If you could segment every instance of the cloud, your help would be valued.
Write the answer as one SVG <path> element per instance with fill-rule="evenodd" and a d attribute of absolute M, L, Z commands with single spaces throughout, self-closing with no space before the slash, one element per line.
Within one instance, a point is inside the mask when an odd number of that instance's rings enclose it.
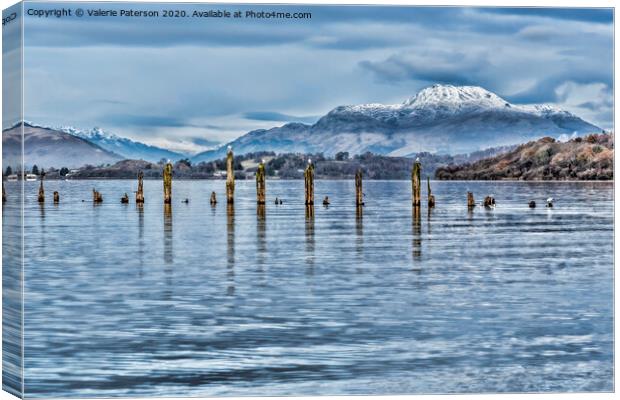
<path fill-rule="evenodd" d="M 459 85 L 477 84 L 480 80 L 479 78 L 489 64 L 488 56 L 483 52 L 468 52 L 437 50 L 428 50 L 420 52 L 411 52 L 395 54 L 382 61 L 375 62 L 369 61 L 359 62 L 361 67 L 374 73 L 377 79 L 389 82 L 397 82 L 405 80 L 411 80 L 444 83 Z"/>
<path fill-rule="evenodd" d="M 304 117 L 289 115 L 277 112 L 263 111 L 257 111 L 255 112 L 248 112 L 244 114 L 244 118 L 251 120 L 266 121 L 293 122 L 315 123 L 321 116 L 308 116 Z"/>
<path fill-rule="evenodd" d="M 121 125 L 147 127 L 188 127 L 210 129 L 222 129 L 218 126 L 206 124 L 195 124 L 182 118 L 174 117 L 147 115 L 116 114 L 118 115 L 107 115 L 104 119 L 114 124 Z"/>
<path fill-rule="evenodd" d="M 141 141 L 179 142 L 179 149 L 201 145 L 195 140 L 225 142 L 254 129 L 274 127 L 279 122 L 299 121 L 310 123 L 338 105 L 376 102 L 391 104 L 403 101 L 431 82 L 480 85 L 514 102 L 567 104 L 599 126 L 611 125 L 613 108 L 599 100 L 599 92 L 584 89 L 598 84 L 613 87 L 613 10 L 594 11 L 564 9 L 443 7 L 177 4 L 185 10 L 239 9 L 311 11 L 312 20 L 266 20 L 93 18 L 27 18 L 25 70 L 26 117 L 48 125 L 99 126 Z M 95 7 L 161 9 L 164 5 L 141 3 L 99 3 Z M 569 81 L 578 86 L 569 93 L 558 89 Z M 35 3 L 37 8 L 56 8 L 64 4 Z"/>

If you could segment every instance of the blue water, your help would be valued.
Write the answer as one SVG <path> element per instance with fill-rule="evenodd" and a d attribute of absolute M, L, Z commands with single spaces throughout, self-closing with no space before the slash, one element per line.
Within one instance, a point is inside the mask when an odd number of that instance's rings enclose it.
<path fill-rule="evenodd" d="M 174 181 L 172 209 L 163 209 L 160 181 L 145 181 L 145 206 L 119 204 L 121 194 L 135 190 L 135 181 L 45 182 L 49 201 L 41 208 L 36 202 L 36 183 L 27 183 L 25 210 L 25 353 L 26 397 L 398 394 L 425 393 L 611 391 L 613 387 L 613 184 L 597 183 L 432 182 L 438 206 L 429 214 L 425 204 L 418 215 L 412 213 L 409 181 L 365 181 L 366 206 L 361 217 L 355 214 L 353 181 L 316 181 L 316 203 L 329 194 L 330 208 L 316 205 L 313 217 L 306 218 L 302 181 L 267 181 L 268 201 L 264 213 L 257 213 L 253 181 L 237 182 L 235 211 L 226 208 L 223 181 Z M 466 191 L 472 191 L 479 202 L 487 193 L 496 196 L 497 208 L 466 210 Z M 102 192 L 105 203 L 94 207 L 90 200 L 93 186 Z M 212 209 L 207 199 L 214 189 L 220 202 Z M 557 199 L 554 209 L 544 208 L 544 199 L 551 196 Z M 50 202 L 53 189 L 61 191 L 60 205 Z M 11 198 L 4 209 L 5 215 L 16 210 Z M 283 206 L 272 204 L 276 195 L 284 200 Z M 527 207 L 532 198 L 539 204 L 535 210 Z"/>

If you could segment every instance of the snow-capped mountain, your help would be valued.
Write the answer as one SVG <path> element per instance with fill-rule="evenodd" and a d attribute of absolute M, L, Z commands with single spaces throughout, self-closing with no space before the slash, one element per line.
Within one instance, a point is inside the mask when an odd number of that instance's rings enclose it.
<path fill-rule="evenodd" d="M 183 158 L 186 156 L 176 152 L 124 138 L 108 132 L 96 127 L 90 130 L 82 130 L 71 127 L 61 127 L 56 129 L 58 130 L 86 140 L 114 153 L 118 154 L 128 159 L 140 159 L 152 162 L 157 162 L 163 158 L 175 161 Z"/>
<path fill-rule="evenodd" d="M 80 167 L 88 164 L 93 165 L 112 164 L 123 159 L 121 156 L 105 149 L 85 139 L 63 132 L 44 127 L 37 126 L 29 123 L 24 123 L 23 130 L 19 123 L 3 131 L 2 138 L 3 160 L 15 170 L 19 168 L 23 155 L 23 162 L 28 167 L 35 165 L 46 168 L 52 167 L 59 168 L 63 167 L 72 168 Z"/>
<path fill-rule="evenodd" d="M 192 160 L 196 162 L 219 158 L 225 155 L 227 145 L 231 145 L 237 154 L 259 151 L 323 153 L 329 156 L 341 151 L 358 154 L 368 151 L 375 153 L 396 156 L 407 156 L 423 151 L 454 154 L 471 152 L 487 148 L 521 143 L 544 136 L 557 136 L 563 134 L 601 132 L 600 128 L 583 120 L 574 114 L 548 105 L 514 105 L 484 88 L 473 86 L 434 85 L 424 89 L 402 103 L 393 105 L 369 104 L 342 106 L 335 108 L 313 125 L 290 123 L 281 127 L 252 131 L 217 149 L 198 154 Z"/>

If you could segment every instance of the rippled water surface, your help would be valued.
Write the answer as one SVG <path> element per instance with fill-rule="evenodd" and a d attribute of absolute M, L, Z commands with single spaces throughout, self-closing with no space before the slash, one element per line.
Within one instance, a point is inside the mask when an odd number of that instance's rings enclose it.
<path fill-rule="evenodd" d="M 376 394 L 550 391 L 611 391 L 613 371 L 613 185 L 606 183 L 433 182 L 438 207 L 429 214 L 425 204 L 418 215 L 411 212 L 409 181 L 364 181 L 366 205 L 361 216 L 355 214 L 353 181 L 316 181 L 316 200 L 329 194 L 331 206 L 315 206 L 314 216 L 306 217 L 302 181 L 267 181 L 268 203 L 264 212 L 258 212 L 254 200 L 254 181 L 238 182 L 234 210 L 224 204 L 224 181 L 174 181 L 172 208 L 163 208 L 160 181 L 145 181 L 146 203 L 143 208 L 118 202 L 122 194 L 136 189 L 133 181 L 45 182 L 49 201 L 41 208 L 36 202 L 36 182 L 27 183 L 25 213 L 25 354 L 26 396 L 41 397 Z M 498 208 L 466 210 L 466 191 L 471 190 L 479 201 L 486 194 L 494 194 Z M 10 198 L 16 183 L 9 183 L 4 214 L 15 212 L 18 203 Z M 90 190 L 95 186 L 103 193 L 104 203 L 93 207 Z M 213 209 L 207 199 L 213 189 L 221 202 Z M 554 209 L 545 209 L 543 200 L 550 196 L 557 199 Z M 61 192 L 60 205 L 50 202 L 53 189 Z M 284 205 L 273 205 L 275 195 L 284 199 Z M 539 204 L 535 210 L 526 205 L 532 198 Z"/>

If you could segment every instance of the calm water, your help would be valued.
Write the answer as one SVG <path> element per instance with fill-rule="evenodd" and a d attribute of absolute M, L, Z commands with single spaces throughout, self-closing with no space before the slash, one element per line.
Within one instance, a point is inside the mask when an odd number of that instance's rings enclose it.
<path fill-rule="evenodd" d="M 253 181 L 237 182 L 235 210 L 226 210 L 223 181 L 174 181 L 172 209 L 162 207 L 160 181 L 145 181 L 145 207 L 119 204 L 121 194 L 135 190 L 133 181 L 45 182 L 49 201 L 53 190 L 61 191 L 61 204 L 36 204 L 36 183 L 27 183 L 25 219 L 25 347 L 26 395 L 54 397 L 373 394 L 551 391 L 613 391 L 613 186 L 608 183 L 549 183 L 433 182 L 438 207 L 430 215 L 424 205 L 419 216 L 412 215 L 409 182 L 365 181 L 366 206 L 361 217 L 355 216 L 353 181 L 317 181 L 316 203 L 329 194 L 331 207 L 315 206 L 313 219 L 305 216 L 302 181 L 267 181 L 268 201 L 264 214 L 256 212 Z M 466 191 L 473 191 L 478 201 L 492 193 L 499 204 L 495 210 L 466 211 Z M 104 203 L 94 207 L 90 200 L 93 185 L 103 193 Z M 207 202 L 211 191 L 216 190 L 220 203 L 213 209 Z M 16 211 L 17 203 L 12 199 L 4 208 L 5 216 Z M 546 210 L 543 199 L 556 197 L 556 208 Z M 529 210 L 527 202 L 535 198 L 539 208 Z M 285 199 L 282 206 L 273 205 L 275 195 Z M 15 184 L 8 183 L 9 197 Z"/>

